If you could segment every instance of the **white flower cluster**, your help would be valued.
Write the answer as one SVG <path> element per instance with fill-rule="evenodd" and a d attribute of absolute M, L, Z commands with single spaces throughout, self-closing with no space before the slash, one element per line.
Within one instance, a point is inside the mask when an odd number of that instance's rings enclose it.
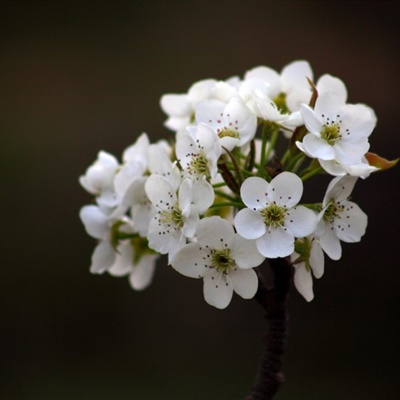
<path fill-rule="evenodd" d="M 97 159 L 80 179 L 81 185 L 95 197 L 95 204 L 83 207 L 80 216 L 88 234 L 98 240 L 92 259 L 91 272 L 102 273 L 106 271 L 115 276 L 128 275 L 132 287 L 139 290 L 148 286 L 152 279 L 156 261 L 160 254 L 167 254 L 169 263 L 175 270 L 188 277 L 204 279 L 204 300 L 218 308 L 228 307 L 234 291 L 245 299 L 254 297 L 259 283 L 254 269 L 267 258 L 290 257 L 295 269 L 295 286 L 308 301 L 313 298 L 311 271 L 318 279 L 324 272 L 324 252 L 335 261 L 341 257 L 341 242 L 358 242 L 365 233 L 368 218 L 357 205 L 348 200 L 358 177 L 365 178 L 378 168 L 368 163 L 369 137 L 377 122 L 373 109 L 361 104 L 347 104 L 347 92 L 343 81 L 329 75 L 322 75 L 315 83 L 311 68 L 307 61 L 297 61 L 285 66 L 280 73 L 263 65 L 246 72 L 243 79 L 236 77 L 223 81 L 208 79 L 193 84 L 185 94 L 166 94 L 161 99 L 161 107 L 168 116 L 165 126 L 175 132 L 172 146 L 163 140 L 151 145 L 147 134 L 142 134 L 135 143 L 124 151 L 121 162 L 107 152 L 100 152 Z M 334 176 L 321 203 L 299 205 L 303 191 L 303 181 L 318 173 L 327 173 Z M 279 158 L 274 148 L 279 138 L 287 142 L 287 151 Z M 308 160 L 308 166 L 301 167 Z"/>

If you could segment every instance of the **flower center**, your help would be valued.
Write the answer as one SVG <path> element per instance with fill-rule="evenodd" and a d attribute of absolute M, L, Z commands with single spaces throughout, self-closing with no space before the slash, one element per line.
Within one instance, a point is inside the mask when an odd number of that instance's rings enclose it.
<path fill-rule="evenodd" d="M 332 200 L 327 208 L 324 213 L 323 218 L 326 221 L 330 221 L 333 219 L 337 218 L 341 219 L 340 214 L 344 210 L 344 206 L 339 203 L 337 203 Z"/>
<path fill-rule="evenodd" d="M 195 175 L 200 178 L 204 176 L 208 179 L 210 178 L 210 173 L 205 155 L 200 153 L 201 154 L 194 154 L 192 157 L 189 168 L 190 173 Z"/>
<path fill-rule="evenodd" d="M 211 253 L 212 264 L 216 270 L 225 274 L 228 274 L 230 270 L 236 266 L 235 260 L 233 260 L 230 256 L 230 249 L 221 249 L 223 250 L 214 249 Z"/>
<path fill-rule="evenodd" d="M 278 109 L 281 113 L 285 114 L 289 112 L 289 110 L 286 103 L 286 94 L 284 93 L 280 93 L 278 96 L 273 99 L 274 102 Z"/>
<path fill-rule="evenodd" d="M 323 126 L 321 132 L 320 131 L 321 137 L 321 138 L 325 140 L 330 146 L 334 145 L 337 140 L 341 138 L 340 131 L 340 125 L 336 123 L 331 123 L 333 124 L 325 125 Z"/>
<path fill-rule="evenodd" d="M 184 223 L 183 218 L 182 212 L 177 204 L 176 204 L 169 210 L 162 211 L 160 217 L 160 222 L 164 224 L 170 224 L 174 225 L 178 229 L 182 227 Z"/>
<path fill-rule="evenodd" d="M 278 206 L 277 204 L 273 203 L 266 208 L 261 211 L 261 215 L 262 215 L 264 219 L 264 223 L 268 226 L 277 227 L 283 226 L 284 224 L 284 218 L 286 214 L 286 208 L 284 207 Z"/>

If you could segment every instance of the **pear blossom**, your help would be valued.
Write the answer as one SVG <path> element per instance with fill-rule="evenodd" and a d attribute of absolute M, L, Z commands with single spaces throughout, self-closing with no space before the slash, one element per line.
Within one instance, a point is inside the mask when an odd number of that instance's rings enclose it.
<path fill-rule="evenodd" d="M 151 175 L 147 180 L 145 184 L 145 190 L 148 197 L 156 210 L 156 213 L 150 222 L 149 229 L 147 237 L 149 241 L 149 247 L 162 254 L 170 253 L 170 256 L 186 243 L 186 238 L 190 238 L 194 236 L 195 230 L 195 226 L 199 219 L 199 215 L 204 213 L 212 204 L 214 200 L 214 192 L 210 185 L 206 186 L 186 178 L 182 182 L 177 193 L 169 181 L 165 178 L 159 175 Z"/>
<path fill-rule="evenodd" d="M 311 89 L 307 79 L 313 80 L 313 73 L 308 61 L 300 60 L 291 63 L 285 66 L 280 74 L 271 68 L 264 66 L 256 67 L 246 72 L 244 81 L 255 79 L 263 81 L 267 86 L 266 95 L 280 108 L 291 112 L 298 111 L 302 103 L 308 103 L 311 96 Z"/>
<path fill-rule="evenodd" d="M 90 271 L 91 273 L 102 274 L 112 266 L 115 261 L 116 253 L 112 243 L 112 227 L 116 220 L 110 220 L 109 216 L 99 207 L 94 205 L 83 206 L 80 212 L 80 217 L 85 227 L 87 233 L 92 237 L 99 240 L 99 241 L 92 255 Z"/>
<path fill-rule="evenodd" d="M 362 163 L 362 160 L 369 148 L 368 138 L 375 126 L 376 122 L 376 118 L 374 112 L 369 107 L 359 104 L 355 105 L 345 104 L 343 97 L 335 92 L 324 92 L 317 99 L 314 110 L 308 106 L 303 104 L 301 107 L 301 113 L 309 133 L 304 137 L 302 142 L 296 142 L 297 147 L 309 157 L 319 159 L 322 167 L 326 168 L 328 172 L 333 170 L 332 161 L 338 164 L 346 170 L 351 171 L 351 167 Z"/>
<path fill-rule="evenodd" d="M 98 154 L 97 160 L 88 168 L 85 174 L 79 178 L 80 185 L 90 193 L 96 196 L 96 200 L 99 205 L 106 207 L 114 207 L 117 203 L 114 191 L 114 178 L 120 166 L 116 158 L 112 155 L 104 151 L 100 151 Z"/>
<path fill-rule="evenodd" d="M 244 145 L 254 138 L 257 127 L 257 118 L 244 103 L 240 98 L 234 97 L 226 104 L 218 100 L 210 100 L 199 103 L 196 108 L 196 122 L 208 124 L 217 134 L 220 140 L 222 147 L 230 151 L 235 147 Z"/>
<path fill-rule="evenodd" d="M 221 143 L 217 135 L 210 126 L 200 122 L 198 125 L 189 127 L 187 131 L 182 131 L 177 135 L 176 150 L 176 155 L 183 171 L 183 176 L 195 180 L 203 180 L 204 177 L 208 181 L 215 178 L 218 172 L 218 168 L 217 163 L 222 151 Z"/>
<path fill-rule="evenodd" d="M 282 127 L 286 137 L 290 137 L 294 128 L 303 124 L 303 120 L 299 111 L 291 113 L 283 107 L 278 106 L 277 103 L 268 96 L 268 84 L 260 79 L 252 78 L 244 81 L 240 88 L 240 94 L 245 103 L 256 116 L 261 120 L 278 124 Z"/>
<path fill-rule="evenodd" d="M 297 206 L 303 191 L 303 185 L 301 179 L 296 175 L 290 172 L 282 172 L 269 183 L 260 177 L 250 177 L 243 182 L 240 191 L 242 201 L 248 207 L 239 211 L 235 218 L 235 226 L 238 233 L 246 239 L 255 239 L 258 251 L 265 257 L 272 258 L 289 256 L 294 250 L 295 237 L 304 237 L 310 235 L 316 227 L 317 221 L 315 213 L 303 206 Z"/>
<path fill-rule="evenodd" d="M 156 265 L 156 260 L 161 256 L 147 248 L 147 239 L 141 237 L 137 237 L 130 240 L 121 241 L 117 248 L 116 257 L 114 263 L 107 271 L 110 275 L 117 277 L 127 276 L 131 287 L 136 290 L 143 290 L 150 285 L 154 275 Z"/>
<path fill-rule="evenodd" d="M 232 298 L 233 292 L 235 292 L 245 299 L 251 298 L 255 295 L 258 285 L 258 277 L 252 268 L 261 264 L 265 258 L 258 252 L 254 241 L 244 239 L 235 232 L 232 225 L 227 221 L 217 216 L 201 219 L 196 225 L 196 242 L 187 244 L 174 254 L 171 260 L 172 267 L 183 275 L 193 278 L 204 278 L 204 296 L 207 303 L 217 308 L 222 309 L 228 306 Z"/>
<path fill-rule="evenodd" d="M 365 233 L 367 225 L 367 216 L 358 205 L 348 200 L 358 178 L 347 175 L 346 176 L 334 178 L 330 183 L 325 194 L 322 205 L 322 210 L 319 215 L 319 221 L 316 233 L 320 239 L 320 244 L 325 253 L 333 260 L 337 260 L 341 258 L 342 251 L 340 241 L 351 243 L 359 242 Z"/>
<path fill-rule="evenodd" d="M 290 255 L 292 264 L 295 269 L 294 278 L 294 284 L 299 293 L 308 301 L 310 301 L 314 298 L 312 274 L 313 276 L 318 279 L 324 274 L 324 255 L 321 246 L 317 237 L 312 235 L 305 238 L 297 239 L 295 247 L 296 251 Z"/>
<path fill-rule="evenodd" d="M 163 110 L 168 116 L 168 120 L 163 124 L 168 128 L 174 131 L 177 131 L 187 126 L 194 121 L 195 108 L 198 102 L 212 98 L 212 90 L 215 86 L 217 80 L 211 79 L 206 79 L 195 83 L 191 86 L 186 94 L 169 94 L 163 95 L 160 101 L 160 105 Z"/>

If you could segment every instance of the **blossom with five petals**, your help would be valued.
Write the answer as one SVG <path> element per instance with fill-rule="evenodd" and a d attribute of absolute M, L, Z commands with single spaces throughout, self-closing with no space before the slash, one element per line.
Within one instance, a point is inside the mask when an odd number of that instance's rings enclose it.
<path fill-rule="evenodd" d="M 251 177 L 246 179 L 241 186 L 240 192 L 243 203 L 248 207 L 239 211 L 235 218 L 235 226 L 239 234 L 247 239 L 256 239 L 257 250 L 265 257 L 272 258 L 289 256 L 294 250 L 294 242 L 295 238 L 308 236 L 315 230 L 317 219 L 315 213 L 303 206 L 296 206 L 300 200 L 303 192 L 303 185 L 301 179 L 292 172 L 282 172 L 269 183 L 260 177 Z"/>
<path fill-rule="evenodd" d="M 221 309 L 225 308 L 229 305 L 234 291 L 243 298 L 248 299 L 253 297 L 257 291 L 258 283 L 257 275 L 252 268 L 261 264 L 265 258 L 257 251 L 254 241 L 247 240 L 236 234 L 231 223 L 217 216 L 201 219 L 196 226 L 196 233 L 197 241 L 184 246 L 174 255 L 171 261 L 172 267 L 185 276 L 204 279 L 204 296 L 207 303 Z"/>
<path fill-rule="evenodd" d="M 319 215 L 319 221 L 316 233 L 320 239 L 320 244 L 325 253 L 333 260 L 337 260 L 341 258 L 342 251 L 340 241 L 350 243 L 359 242 L 361 238 L 365 233 L 367 225 L 367 215 L 360 209 L 358 205 L 348 200 L 351 193 L 358 178 L 347 175 L 346 176 L 334 178 L 330 183 L 325 194 L 322 205 L 322 210 Z"/>
<path fill-rule="evenodd" d="M 190 238 L 194 236 L 195 232 L 195 226 L 199 219 L 199 215 L 204 213 L 212 204 L 214 200 L 214 192 L 211 185 L 204 185 L 197 181 L 193 181 L 187 178 L 182 181 L 177 194 L 171 183 L 164 177 L 152 174 L 147 180 L 145 184 L 145 190 L 148 197 L 151 202 L 156 209 L 156 213 L 150 222 L 149 229 L 147 237 L 149 241 L 149 247 L 162 254 L 169 253 L 169 257 L 186 243 L 186 238 Z"/>
<path fill-rule="evenodd" d="M 297 147 L 309 157 L 319 159 L 321 165 L 329 173 L 344 175 L 347 172 L 352 172 L 351 167 L 362 164 L 363 158 L 369 148 L 368 138 L 375 126 L 376 122 L 376 118 L 374 112 L 369 107 L 359 104 L 354 105 L 350 104 L 345 104 L 343 97 L 335 92 L 324 92 L 317 99 L 314 110 L 308 106 L 303 104 L 301 107 L 301 113 L 309 133 L 304 137 L 302 142 L 296 142 Z M 342 170 L 335 169 L 336 165 L 342 166 Z"/>

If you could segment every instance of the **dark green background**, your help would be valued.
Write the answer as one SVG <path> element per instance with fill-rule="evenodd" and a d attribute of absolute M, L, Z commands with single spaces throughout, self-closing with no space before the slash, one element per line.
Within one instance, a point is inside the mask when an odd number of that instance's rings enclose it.
<path fill-rule="evenodd" d="M 150 290 L 138 294 L 129 288 L 127 280 L 89 274 L 90 256 L 96 243 L 86 235 L 78 217 L 79 208 L 92 200 L 77 182 L 101 148 L 118 156 L 144 130 L 153 140 L 168 135 L 158 101 L 163 92 L 185 92 L 192 82 L 209 77 L 224 79 L 261 64 L 279 69 L 295 59 L 308 59 L 317 77 L 327 72 L 342 78 L 348 87 L 350 103 L 364 102 L 375 109 L 379 120 L 371 139 L 371 149 L 389 158 L 399 157 L 399 37 L 397 31 L 400 15 L 398 2 L 208 1 L 88 2 L 0 2 L 0 180 L 1 184 L 0 367 L 0 399 L 9 400 L 85 399 L 226 400 L 242 399 L 250 388 L 258 362 L 264 325 L 261 310 L 254 301 L 244 301 L 236 296 L 226 311 L 219 311 L 204 303 L 200 281 L 184 278 L 161 262 Z M 354 400 L 397 399 L 399 395 L 399 335 L 398 330 L 399 280 L 399 168 L 358 182 L 353 198 L 369 216 L 368 232 L 360 244 L 344 245 L 343 259 L 338 262 L 327 261 L 325 276 L 314 284 L 316 299 L 308 304 L 293 290 L 290 300 L 290 336 L 284 362 L 286 381 L 276 400 Z M 320 201 L 330 179 L 324 178 L 306 186 L 308 200 Z"/>

